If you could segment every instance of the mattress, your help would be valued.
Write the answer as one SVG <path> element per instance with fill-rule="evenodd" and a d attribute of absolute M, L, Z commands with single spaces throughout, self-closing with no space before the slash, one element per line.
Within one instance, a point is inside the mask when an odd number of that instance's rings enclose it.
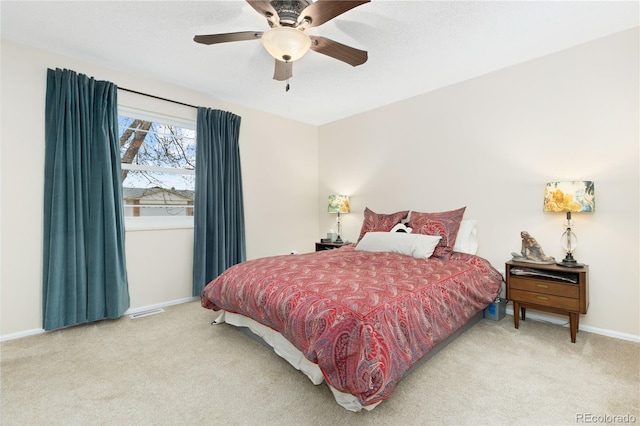
<path fill-rule="evenodd" d="M 237 314 L 275 332 L 301 355 L 292 364 L 304 365 L 308 362 L 316 366 L 334 393 L 348 395 L 349 402 L 340 404 L 351 410 L 368 409 L 390 397 L 398 381 L 427 354 L 459 329 L 495 299 L 501 286 L 501 275 L 484 259 L 474 255 L 455 253 L 447 260 L 434 258 L 418 259 L 394 253 L 364 252 L 344 247 L 339 249 L 301 255 L 276 256 L 248 261 L 230 268 L 206 286 L 201 295 L 202 305 L 211 310 L 225 312 L 222 320 L 228 321 L 231 314 Z M 318 371 L 308 372 L 299 368 L 315 383 L 319 380 Z"/>

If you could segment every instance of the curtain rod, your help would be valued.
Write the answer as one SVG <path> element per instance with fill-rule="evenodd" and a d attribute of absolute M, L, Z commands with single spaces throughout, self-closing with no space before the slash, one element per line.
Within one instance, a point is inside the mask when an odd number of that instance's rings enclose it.
<path fill-rule="evenodd" d="M 161 97 L 141 92 L 121 87 L 117 86 L 118 89 L 137 94 L 165 101 L 170 102 L 181 105 L 191 107 L 197 109 L 198 107 L 193 105 Z"/>

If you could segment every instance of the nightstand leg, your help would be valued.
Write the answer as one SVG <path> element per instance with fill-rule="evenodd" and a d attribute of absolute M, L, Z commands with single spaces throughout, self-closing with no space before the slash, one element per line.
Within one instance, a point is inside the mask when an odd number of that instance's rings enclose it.
<path fill-rule="evenodd" d="M 570 332 L 572 344 L 576 342 L 576 335 L 578 327 L 578 314 L 576 313 L 569 313 L 570 321 Z"/>
<path fill-rule="evenodd" d="M 521 316 L 523 321 L 526 320 L 526 309 L 523 305 L 520 309 L 521 309 Z"/>
<path fill-rule="evenodd" d="M 514 319 L 514 325 L 517 330 L 519 327 L 519 303 L 514 301 L 513 303 Z"/>

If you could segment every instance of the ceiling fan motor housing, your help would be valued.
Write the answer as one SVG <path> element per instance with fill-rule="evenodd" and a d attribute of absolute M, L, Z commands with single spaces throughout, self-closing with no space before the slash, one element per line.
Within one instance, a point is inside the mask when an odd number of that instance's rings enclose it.
<path fill-rule="evenodd" d="M 270 3 L 277 13 L 279 17 L 280 23 L 283 26 L 294 26 L 297 22 L 298 18 L 303 10 L 313 2 L 309 0 L 272 0 Z M 270 26 L 274 25 L 269 21 Z"/>

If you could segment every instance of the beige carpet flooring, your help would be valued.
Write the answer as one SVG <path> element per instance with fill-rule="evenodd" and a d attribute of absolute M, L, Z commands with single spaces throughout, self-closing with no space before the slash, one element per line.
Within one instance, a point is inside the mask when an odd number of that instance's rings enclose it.
<path fill-rule="evenodd" d="M 210 326 L 214 314 L 200 307 L 198 301 L 166 308 L 164 313 L 132 320 L 127 317 L 5 342 L 1 344 L 1 425 L 317 425 L 556 424 L 583 424 L 601 420 L 618 421 L 624 416 L 640 424 L 640 344 L 580 331 L 575 345 L 570 342 L 568 329 L 562 326 L 527 320 L 515 331 L 511 315 L 498 322 L 484 319 L 401 381 L 392 397 L 370 412 L 352 413 L 337 405 L 329 389 L 325 385 L 315 386 L 303 375 L 262 345 L 227 324 Z"/>

